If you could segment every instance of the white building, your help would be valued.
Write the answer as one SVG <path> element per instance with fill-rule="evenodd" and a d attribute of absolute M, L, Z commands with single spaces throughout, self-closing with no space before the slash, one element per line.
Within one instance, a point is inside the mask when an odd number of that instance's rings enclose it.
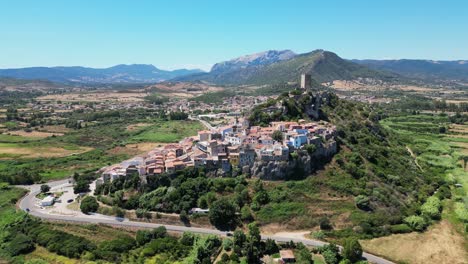
<path fill-rule="evenodd" d="M 54 196 L 48 196 L 44 198 L 41 202 L 41 206 L 50 206 L 54 204 L 55 198 Z"/>

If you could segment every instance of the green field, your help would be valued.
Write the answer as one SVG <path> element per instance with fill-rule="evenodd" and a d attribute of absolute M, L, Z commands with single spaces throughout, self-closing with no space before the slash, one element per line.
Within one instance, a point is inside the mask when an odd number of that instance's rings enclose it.
<path fill-rule="evenodd" d="M 0 134 L 0 142 L 3 143 L 16 143 L 33 141 L 40 140 L 37 138 L 31 137 L 27 137 L 15 135 Z"/>
<path fill-rule="evenodd" d="M 130 137 L 128 141 L 129 143 L 142 142 L 147 142 L 170 143 L 176 142 L 186 137 L 197 135 L 197 132 L 204 129 L 203 125 L 197 121 L 160 121 L 155 124 L 145 127 L 144 127 L 135 132 L 135 134 Z"/>
<path fill-rule="evenodd" d="M 423 133 L 418 131 L 424 130 L 429 127 L 450 127 L 451 123 L 446 116 L 414 115 L 387 119 L 382 122 L 383 125 L 406 137 L 408 147 L 415 153 L 417 162 L 424 168 L 430 168 L 435 173 L 439 173 L 445 176 L 446 181 L 452 184 L 458 183 L 463 187 L 453 187 L 452 192 L 454 196 L 454 205 L 450 207 L 458 217 L 460 221 L 468 223 L 468 172 L 463 166 L 462 160 L 467 149 L 468 145 L 460 144 L 468 142 L 467 133 L 447 129 L 446 133 L 438 133 L 433 130 L 427 130 Z"/>

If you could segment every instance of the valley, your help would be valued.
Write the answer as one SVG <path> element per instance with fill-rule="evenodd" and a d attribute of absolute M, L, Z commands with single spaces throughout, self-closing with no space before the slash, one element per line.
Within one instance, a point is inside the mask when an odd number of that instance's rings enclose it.
<path fill-rule="evenodd" d="M 366 69 L 329 52 L 315 51 L 302 55 L 269 52 L 252 55 L 217 65 L 212 71 L 149 84 L 79 84 L 7 79 L 0 91 L 1 113 L 0 172 L 3 230 L 24 238 L 25 252 L 14 253 L 13 236 L 0 237 L 5 245 L 0 250 L 0 258 L 19 261 L 40 260 L 53 263 L 130 262 L 143 258 L 159 261 L 189 263 L 202 246 L 213 245 L 204 258 L 223 264 L 224 254 L 252 261 L 277 258 L 281 250 L 292 250 L 296 256 L 331 262 L 330 257 L 343 258 L 333 247 L 323 246 L 325 242 L 344 246 L 353 241 L 361 246 L 368 261 L 374 263 L 406 262 L 411 263 L 462 263 L 466 260 L 467 190 L 468 185 L 464 162 L 467 149 L 465 87 L 449 83 L 427 82 L 389 73 Z M 65 237 L 76 244 L 69 253 L 60 250 L 28 228 L 22 228 L 30 222 L 37 230 Z M 59 194 L 54 185 L 70 181 L 61 204 L 42 206 L 42 198 Z M 154 231 L 164 225 L 168 234 L 141 243 L 142 228 Z M 308 68 L 313 78 L 304 90 L 298 74 Z M 178 250 L 174 253 L 156 247 L 156 243 L 168 243 Z M 18 185 L 32 187 L 29 195 L 14 206 L 24 193 Z M 113 248 L 106 243 L 127 243 L 125 249 Z M 426 249 L 419 254 L 410 254 L 418 245 Z M 182 242 L 185 236 L 195 236 L 191 243 Z M 60 211 L 73 212 L 73 217 L 56 213 Z M 250 249 L 243 235 L 254 241 Z M 51 191 L 42 192 L 42 185 L 50 185 Z M 430 214 L 423 210 L 436 203 Z M 88 203 L 94 204 L 88 212 L 83 206 Z M 80 235 L 91 232 L 96 238 Z M 114 229 L 118 237 L 108 237 Z M 238 242 L 238 248 L 225 245 Z M 402 243 L 408 251 L 399 250 Z M 248 253 L 252 247 L 259 251 Z M 433 243 L 435 238 L 444 243 Z"/>

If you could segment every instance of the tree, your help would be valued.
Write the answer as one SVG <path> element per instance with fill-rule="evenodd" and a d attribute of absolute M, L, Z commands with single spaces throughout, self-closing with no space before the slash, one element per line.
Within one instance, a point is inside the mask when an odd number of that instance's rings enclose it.
<path fill-rule="evenodd" d="M 426 228 L 427 224 L 424 218 L 419 216 L 413 215 L 412 216 L 406 217 L 404 220 L 404 222 L 408 224 L 412 229 L 418 231 L 422 231 Z"/>
<path fill-rule="evenodd" d="M 211 223 L 218 228 L 223 230 L 227 230 L 231 229 L 236 226 L 237 222 L 236 211 L 236 207 L 231 201 L 226 198 L 222 198 L 214 202 L 211 207 L 209 213 L 209 218 Z"/>
<path fill-rule="evenodd" d="M 99 205 L 95 197 L 90 196 L 86 196 L 82 201 L 80 205 L 80 208 L 83 213 L 87 214 L 91 212 L 95 212 L 98 210 L 99 206 Z"/>
<path fill-rule="evenodd" d="M 360 209 L 364 210 L 368 210 L 369 208 L 370 203 L 369 202 L 369 198 L 367 196 L 363 195 L 358 195 L 355 199 L 356 206 Z"/>
<path fill-rule="evenodd" d="M 241 212 L 241 217 L 242 221 L 249 222 L 253 221 L 253 217 L 249 206 L 247 205 L 246 205 L 242 207 Z"/>
<path fill-rule="evenodd" d="M 319 247 L 319 251 L 324 258 L 326 263 L 329 264 L 337 264 L 339 261 L 340 256 L 339 253 L 339 249 L 336 245 L 332 244 L 327 244 L 329 245 L 325 245 L 320 248 Z"/>
<path fill-rule="evenodd" d="M 265 254 L 270 255 L 271 255 L 278 252 L 279 250 L 278 246 L 275 241 L 269 238 L 265 241 L 265 248 L 264 250 Z"/>
<path fill-rule="evenodd" d="M 359 261 L 362 257 L 363 250 L 359 242 L 356 238 L 350 238 L 346 239 L 343 246 L 343 250 L 342 254 L 345 259 L 349 259 L 351 262 L 355 262 Z"/>
<path fill-rule="evenodd" d="M 278 142 L 283 142 L 283 133 L 281 131 L 277 130 L 275 130 L 272 135 L 272 139 Z"/>
<path fill-rule="evenodd" d="M 332 228 L 332 226 L 329 219 L 326 217 L 322 217 L 319 221 L 320 229 L 323 230 L 331 230 Z"/>
<path fill-rule="evenodd" d="M 428 217 L 432 219 L 440 219 L 441 212 L 440 214 L 441 207 L 441 204 L 440 199 L 434 196 L 432 196 L 427 199 L 427 200 L 421 207 L 421 214 Z"/>
<path fill-rule="evenodd" d="M 83 180 L 80 180 L 76 182 L 74 188 L 74 193 L 77 194 L 82 193 L 86 193 L 90 191 L 89 187 L 89 183 L 88 182 Z"/>
<path fill-rule="evenodd" d="M 43 185 L 41 185 L 40 189 L 42 193 L 46 193 L 50 191 L 50 186 L 45 184 Z"/>

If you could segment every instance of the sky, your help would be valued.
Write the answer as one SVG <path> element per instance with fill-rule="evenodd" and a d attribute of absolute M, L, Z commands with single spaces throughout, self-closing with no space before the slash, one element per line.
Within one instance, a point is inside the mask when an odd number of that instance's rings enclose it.
<path fill-rule="evenodd" d="M 0 68 L 13 68 L 37 66 L 84 66 L 101 68 L 121 64 L 152 64 L 161 69 L 196 68 L 207 70 L 215 63 L 244 55 L 273 49 L 277 50 L 290 49 L 298 54 L 318 49 L 333 51 L 342 57 L 350 59 L 418 59 L 449 60 L 468 59 L 468 1 L 461 0 L 427 1 L 413 0 L 285 0 L 281 1 L 267 0 L 92 0 L 0 0 Z"/>

